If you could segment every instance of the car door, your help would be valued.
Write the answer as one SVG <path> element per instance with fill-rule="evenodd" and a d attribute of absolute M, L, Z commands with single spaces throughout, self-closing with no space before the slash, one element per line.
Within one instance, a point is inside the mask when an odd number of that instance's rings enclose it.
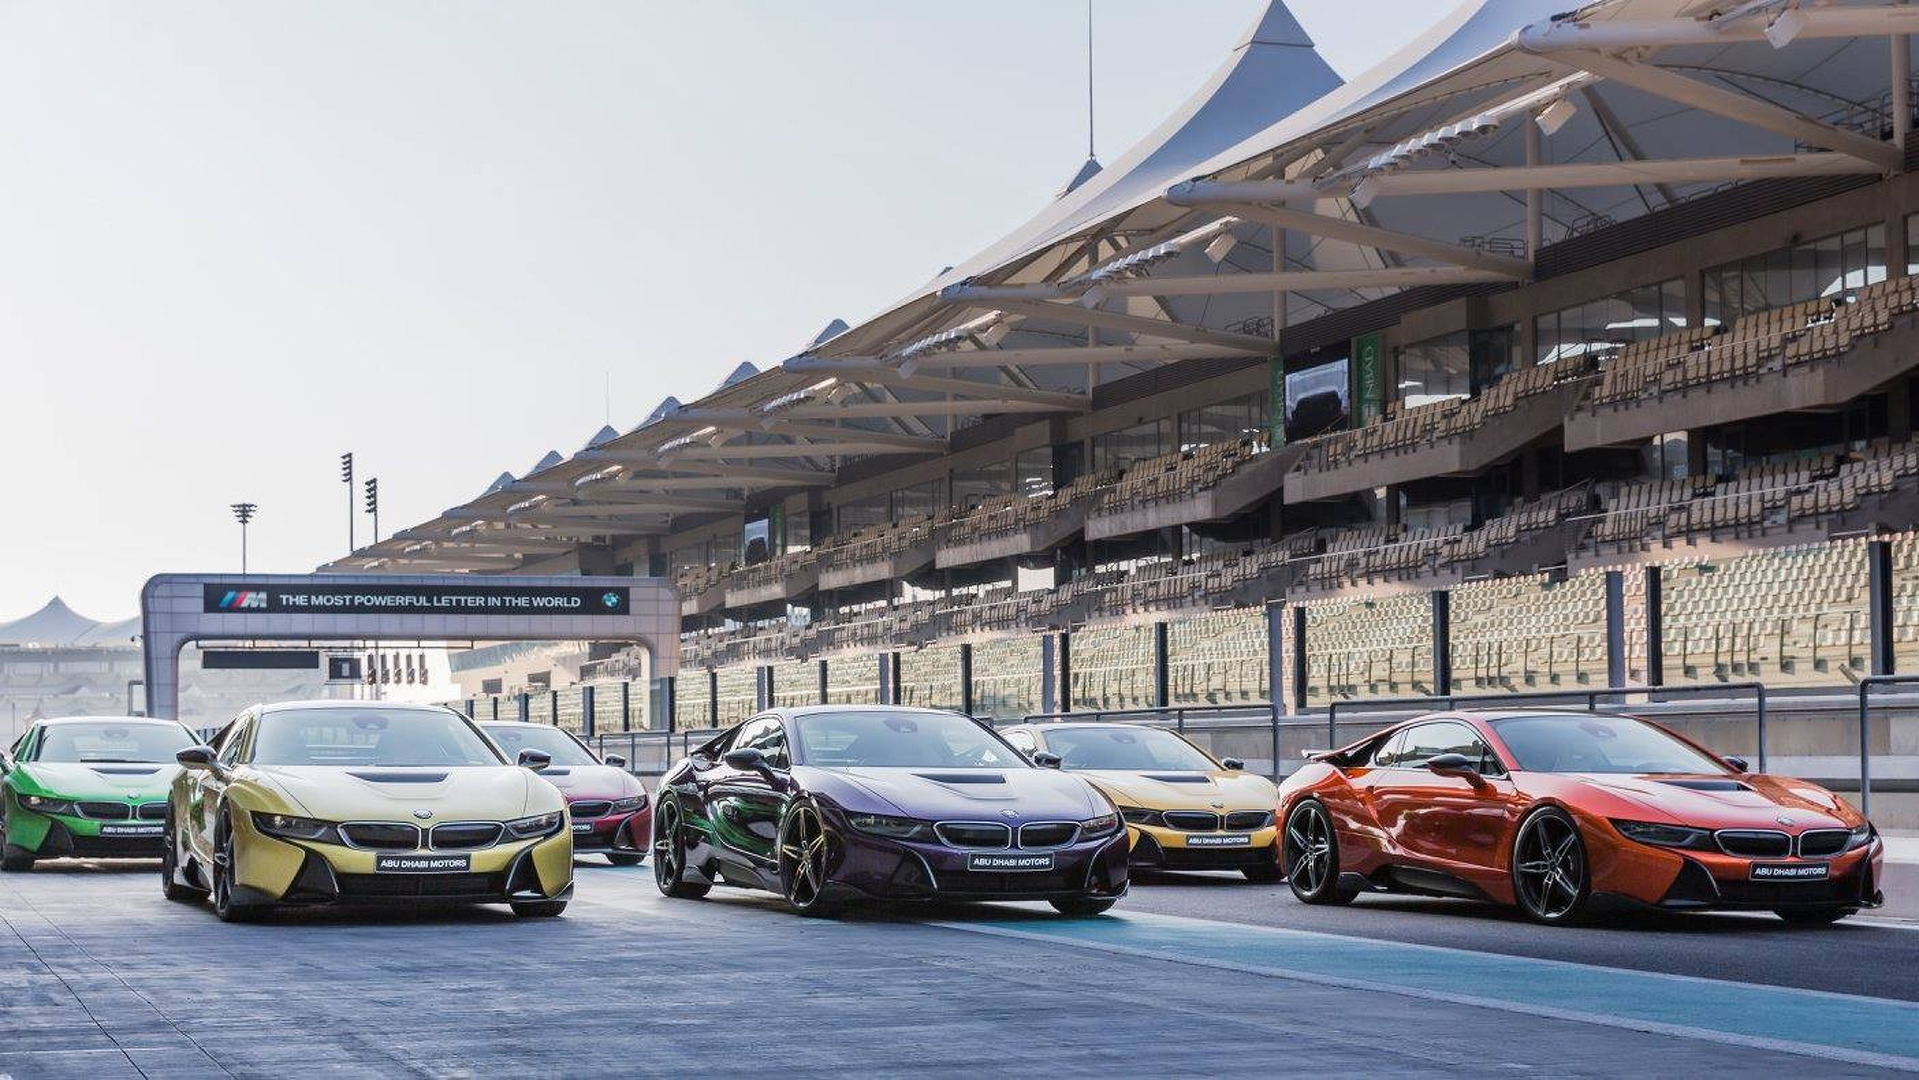
<path fill-rule="evenodd" d="M 734 769 L 722 759 L 715 762 L 705 779 L 705 796 L 717 855 L 726 862 L 768 883 L 776 876 L 776 853 L 778 830 L 788 797 L 783 775 L 791 764 L 784 726 L 777 716 L 759 716 L 744 722 L 727 749 L 759 749 L 775 776 L 772 780 L 759 771 Z"/>
<path fill-rule="evenodd" d="M 1512 784 L 1496 754 L 1469 724 L 1457 719 L 1442 719 L 1411 726 L 1395 747 L 1389 764 L 1380 770 L 1371 788 L 1376 814 L 1394 847 L 1418 861 L 1449 872 L 1491 868 L 1518 807 Z M 1438 775 L 1425 766 L 1433 757 L 1446 753 L 1460 753 L 1479 766 L 1477 776 Z"/>
<path fill-rule="evenodd" d="M 239 763 L 254 726 L 252 713 L 242 713 L 216 740 L 216 767 L 188 770 L 187 811 L 191 824 L 190 841 L 196 855 L 211 861 L 218 810 L 224 791 L 233 770 Z"/>

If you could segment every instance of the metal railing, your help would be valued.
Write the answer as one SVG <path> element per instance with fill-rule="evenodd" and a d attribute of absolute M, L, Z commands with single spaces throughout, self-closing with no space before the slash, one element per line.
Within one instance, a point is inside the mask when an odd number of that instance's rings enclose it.
<path fill-rule="evenodd" d="M 1919 675 L 1912 674 L 1904 675 L 1889 674 L 1869 676 L 1861 679 L 1857 687 L 1858 733 L 1860 768 L 1860 812 L 1869 818 L 1871 813 L 1871 767 L 1870 697 L 1874 688 L 1892 685 L 1919 686 Z"/>

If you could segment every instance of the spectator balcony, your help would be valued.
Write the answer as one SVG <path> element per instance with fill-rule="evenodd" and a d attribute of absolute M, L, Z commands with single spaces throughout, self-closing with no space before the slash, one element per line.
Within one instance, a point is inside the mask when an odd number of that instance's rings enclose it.
<path fill-rule="evenodd" d="M 1088 540 L 1128 535 L 1199 522 L 1225 520 L 1278 492 L 1287 470 L 1304 450 L 1295 446 L 1271 450 L 1262 439 L 1243 437 L 1157 457 L 1134 465 L 1115 484 L 1099 492 L 1084 523 Z"/>
<path fill-rule="evenodd" d="M 822 590 L 843 589 L 875 582 L 899 580 L 933 565 L 936 553 L 936 531 L 934 519 L 925 515 L 916 515 L 889 524 L 852 533 L 844 542 L 820 551 L 817 587 Z"/>
<path fill-rule="evenodd" d="M 820 575 L 818 551 L 806 550 L 786 553 L 770 560 L 736 570 L 724 578 L 724 605 L 728 608 L 746 607 L 796 598 L 814 590 Z"/>
<path fill-rule="evenodd" d="M 960 567 L 1049 550 L 1066 542 L 1083 531 L 1096 491 L 1118 482 L 1120 474 L 1112 470 L 1085 475 L 1054 491 L 1036 496 L 1017 494 L 989 499 L 943 528 L 935 562 L 940 569 Z"/>
<path fill-rule="evenodd" d="M 1918 366 L 1919 278 L 1898 278 L 1863 288 L 1851 296 L 1819 299 L 1741 318 L 1723 333 L 1694 329 L 1631 345 L 1612 357 L 1594 392 L 1565 421 L 1565 448 L 1575 450 L 1633 442 L 1666 433 L 1729 423 L 1793 411 L 1833 408 L 1874 390 Z"/>
<path fill-rule="evenodd" d="M 1476 398 L 1418 406 L 1376 425 L 1319 437 L 1302 443 L 1297 466 L 1284 478 L 1285 497 L 1289 504 L 1341 496 L 1434 476 L 1478 473 L 1557 429 L 1593 371 L 1584 361 L 1569 359 L 1520 371 L 1501 379 Z"/>
<path fill-rule="evenodd" d="M 719 610 L 725 606 L 725 592 L 724 581 L 731 568 L 714 566 L 681 569 L 676 576 L 676 584 L 681 600 L 682 617 L 708 614 Z"/>

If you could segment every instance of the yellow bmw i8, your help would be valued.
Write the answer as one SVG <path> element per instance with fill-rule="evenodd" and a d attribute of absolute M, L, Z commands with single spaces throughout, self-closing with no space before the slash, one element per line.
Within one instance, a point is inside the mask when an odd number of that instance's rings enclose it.
<path fill-rule="evenodd" d="M 317 700 L 257 706 L 242 713 L 209 744 L 179 751 L 180 770 L 166 805 L 162 866 L 163 890 L 169 900 L 195 903 L 208 897 L 222 921 L 243 921 L 273 906 L 319 903 L 425 904 L 507 903 L 518 916 L 559 916 L 572 893 L 572 843 L 566 802 L 559 791 L 536 774 L 549 760 L 541 750 L 523 750 L 515 764 L 464 715 L 436 706 Z"/>
<path fill-rule="evenodd" d="M 1132 866 L 1143 869 L 1184 870 L 1239 870 L 1249 881 L 1270 883 L 1283 880 L 1276 844 L 1277 786 L 1265 777 L 1244 773 L 1242 761 L 1217 759 L 1173 731 L 1143 725 L 1099 722 L 1031 724 L 1002 729 L 1000 733 L 1037 763 L 1078 773 L 1115 802 L 1129 826 Z"/>

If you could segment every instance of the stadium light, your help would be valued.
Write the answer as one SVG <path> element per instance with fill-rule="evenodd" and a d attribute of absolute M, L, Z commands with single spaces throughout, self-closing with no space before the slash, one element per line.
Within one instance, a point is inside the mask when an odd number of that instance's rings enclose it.
<path fill-rule="evenodd" d="M 241 571 L 244 575 L 247 571 L 247 531 L 248 525 L 257 512 L 257 505 L 249 502 L 232 503 L 230 508 L 241 529 L 241 548 L 242 562 Z"/>
<path fill-rule="evenodd" d="M 989 347 L 997 347 L 1002 340 L 1010 333 L 1012 328 L 1006 321 L 1002 320 L 985 329 L 979 336 L 981 341 Z"/>
<path fill-rule="evenodd" d="M 341 479 L 346 488 L 347 493 L 349 556 L 356 548 L 354 537 L 354 456 L 352 452 L 347 452 L 340 455 L 341 471 Z"/>
<path fill-rule="evenodd" d="M 1789 45 L 1808 24 L 1807 17 L 1801 9 L 1793 8 L 1780 13 L 1765 29 L 1764 36 L 1774 49 L 1782 49 Z"/>
<path fill-rule="evenodd" d="M 1563 127 L 1576 113 L 1577 108 L 1568 98 L 1560 98 L 1536 115 L 1535 122 L 1543 134 L 1551 136 Z"/>
<path fill-rule="evenodd" d="M 1204 247 L 1204 252 L 1209 259 L 1216 264 L 1223 262 L 1238 243 L 1237 238 L 1229 229 L 1221 233 Z"/>
<path fill-rule="evenodd" d="M 1377 195 L 1377 187 L 1372 176 L 1367 176 L 1354 186 L 1350 194 L 1349 199 L 1355 208 L 1364 209 L 1372 203 Z"/>
<path fill-rule="evenodd" d="M 375 545 L 379 544 L 379 523 L 378 518 L 379 510 L 378 481 L 377 477 L 364 480 L 364 510 L 371 515 L 373 530 L 371 543 Z"/>

